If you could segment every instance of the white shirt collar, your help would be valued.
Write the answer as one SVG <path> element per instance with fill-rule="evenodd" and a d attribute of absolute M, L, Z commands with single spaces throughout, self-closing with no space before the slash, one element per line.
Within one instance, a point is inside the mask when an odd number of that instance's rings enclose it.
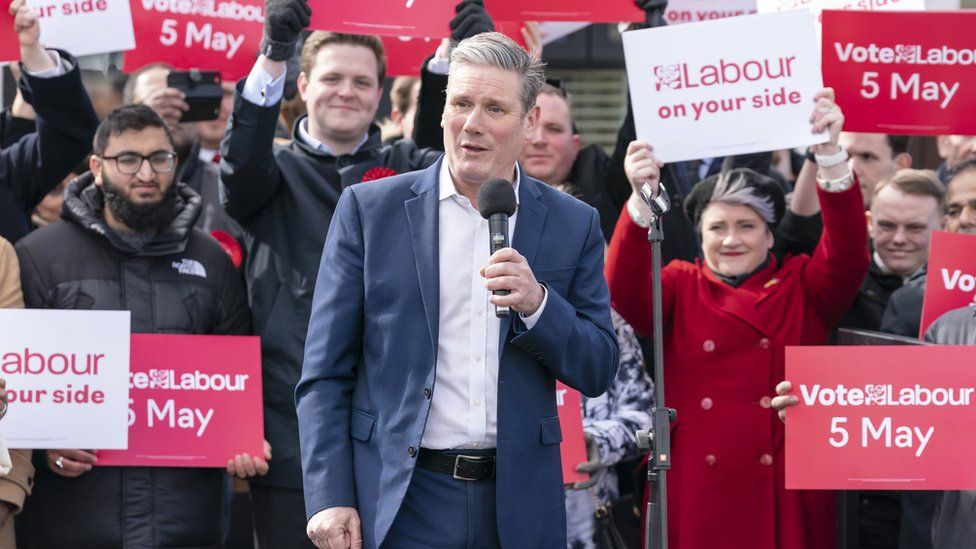
<path fill-rule="evenodd" d="M 324 152 L 335 157 L 334 151 L 326 144 L 318 140 L 311 136 L 307 129 L 308 121 L 307 117 L 299 124 L 298 131 L 299 137 L 303 142 L 319 151 Z M 365 144 L 369 137 L 369 133 L 368 130 L 361 140 L 351 152 L 350 154 L 354 154 Z"/>
<path fill-rule="evenodd" d="M 442 162 L 439 174 L 439 202 L 455 196 L 462 196 L 457 191 L 456 186 L 451 176 L 446 156 Z M 516 204 L 519 204 L 519 191 L 521 175 L 521 167 L 516 162 L 515 171 L 515 179 L 513 183 L 516 199 Z"/>

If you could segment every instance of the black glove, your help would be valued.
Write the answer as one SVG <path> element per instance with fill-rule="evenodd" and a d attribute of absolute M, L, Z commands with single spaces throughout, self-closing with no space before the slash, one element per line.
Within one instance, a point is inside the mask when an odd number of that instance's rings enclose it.
<path fill-rule="evenodd" d="M 667 25 L 664 15 L 667 5 L 667 0 L 634 0 L 636 5 L 645 12 L 647 28 L 651 28 L 665 26 Z"/>
<path fill-rule="evenodd" d="M 311 12 L 306 0 L 266 0 L 264 30 L 260 50 L 266 57 L 273 61 L 287 61 L 293 54 L 298 40 L 302 30 L 309 25 Z"/>
<path fill-rule="evenodd" d="M 455 7 L 457 14 L 450 22 L 450 28 L 452 29 L 451 38 L 453 41 L 457 42 L 484 32 L 491 32 L 495 30 L 493 22 L 490 16 L 485 10 L 483 0 L 464 0 Z"/>

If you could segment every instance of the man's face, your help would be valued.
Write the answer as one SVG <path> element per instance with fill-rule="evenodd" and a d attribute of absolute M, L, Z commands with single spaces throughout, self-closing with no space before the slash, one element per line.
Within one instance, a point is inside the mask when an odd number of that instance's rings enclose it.
<path fill-rule="evenodd" d="M 904 193 L 890 184 L 881 189 L 872 201 L 869 231 L 875 249 L 886 266 L 894 273 L 903 276 L 908 276 L 917 270 L 926 260 L 932 230 L 940 229 L 940 214 L 937 200 L 932 197 Z"/>
<path fill-rule="evenodd" d="M 566 182 L 579 151 L 580 145 L 579 135 L 573 133 L 570 109 L 566 100 L 553 93 L 543 93 L 538 96 L 539 120 L 535 130 L 523 149 L 520 161 L 528 175 L 551 185 L 557 186 Z"/>
<path fill-rule="evenodd" d="M 373 120 L 381 99 L 382 89 L 378 80 L 378 64 L 375 54 L 365 46 L 346 44 L 331 44 L 323 47 L 317 52 L 315 65 L 309 74 L 301 73 L 298 80 L 299 93 L 306 104 L 309 115 L 309 132 L 315 137 L 337 142 L 357 141 L 365 135 Z"/>
<path fill-rule="evenodd" d="M 533 107 L 529 113 L 524 113 L 519 97 L 520 78 L 516 72 L 496 67 L 461 65 L 451 71 L 447 89 L 447 101 L 442 120 L 446 156 L 451 173 L 457 183 L 477 186 L 491 179 L 499 178 L 511 181 L 514 176 L 514 167 L 526 141 L 534 131 L 538 118 L 538 107 Z"/>
<path fill-rule="evenodd" d="M 130 154 L 149 156 L 159 152 L 174 152 L 173 147 L 162 128 L 154 127 L 147 127 L 140 130 L 127 130 L 117 135 L 110 136 L 102 157 L 92 156 L 91 166 L 96 186 L 110 185 L 127 201 L 135 205 L 143 205 L 159 203 L 172 185 L 176 171 L 175 166 L 168 172 L 156 173 L 148 160 L 142 161 L 136 174 L 127 174 L 119 165 L 120 160 L 112 160 L 108 158 Z"/>
<path fill-rule="evenodd" d="M 976 170 L 967 170 L 952 179 L 947 191 L 947 213 L 945 217 L 945 227 L 947 231 L 971 234 L 976 234 Z"/>
<path fill-rule="evenodd" d="M 222 89 L 222 96 L 218 118 L 212 120 L 197 122 L 197 132 L 204 147 L 214 149 L 219 147 L 219 143 L 224 137 L 226 130 L 227 121 L 232 111 L 233 106 L 234 86 L 233 82 L 224 81 L 221 85 Z"/>
<path fill-rule="evenodd" d="M 950 169 L 963 162 L 976 158 L 976 136 L 952 135 L 946 135 L 937 137 L 937 144 L 939 156 L 945 160 L 946 167 Z"/>
<path fill-rule="evenodd" d="M 849 164 L 851 169 L 857 176 L 866 208 L 870 205 L 872 193 L 878 183 L 894 174 L 899 168 L 906 167 L 899 164 L 884 134 L 877 134 L 844 132 L 840 135 L 839 144 L 848 151 L 850 157 Z"/>

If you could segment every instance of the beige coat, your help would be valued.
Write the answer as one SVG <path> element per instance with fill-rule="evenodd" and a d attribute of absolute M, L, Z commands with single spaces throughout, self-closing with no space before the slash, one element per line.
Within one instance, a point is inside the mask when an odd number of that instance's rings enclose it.
<path fill-rule="evenodd" d="M 13 507 L 14 514 L 19 513 L 26 498 L 30 493 L 33 485 L 34 469 L 31 463 L 31 450 L 11 450 L 10 455 L 13 466 L 8 475 L 0 478 L 0 502 L 6 503 Z M 0 237 L 0 308 L 20 308 L 24 306 L 21 290 L 19 265 L 14 249 L 8 241 Z M 0 530 L 0 548 L 15 547 L 13 520 L 8 520 Z"/>

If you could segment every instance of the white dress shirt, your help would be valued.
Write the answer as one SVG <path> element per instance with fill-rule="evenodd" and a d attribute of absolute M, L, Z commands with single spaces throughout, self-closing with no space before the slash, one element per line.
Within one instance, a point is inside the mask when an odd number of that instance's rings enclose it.
<path fill-rule="evenodd" d="M 497 391 L 500 321 L 496 316 L 480 271 L 487 263 L 490 255 L 488 223 L 472 205 L 468 199 L 457 192 L 445 159 L 439 172 L 439 329 L 435 381 L 430 409 L 421 444 L 426 449 L 449 449 L 495 448 L 497 439 Z M 520 317 L 528 330 L 535 326 L 546 305 L 547 293 L 541 306 L 533 315 Z M 509 218 L 509 242 L 513 239 L 518 211 Z M 517 204 L 521 172 L 517 166 L 514 185 Z"/>

